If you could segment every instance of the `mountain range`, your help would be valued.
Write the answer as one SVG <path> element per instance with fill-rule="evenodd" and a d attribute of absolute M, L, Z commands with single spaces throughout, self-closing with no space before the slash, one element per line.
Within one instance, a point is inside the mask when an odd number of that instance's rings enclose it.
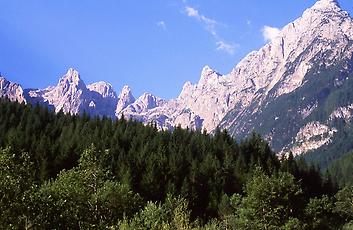
<path fill-rule="evenodd" d="M 200 79 L 195 85 L 190 82 L 185 83 L 178 98 L 165 100 L 149 93 L 145 93 L 136 99 L 129 86 L 124 86 L 118 95 L 109 83 L 101 82 L 86 85 L 77 70 L 69 69 L 65 75 L 61 77 L 57 85 L 41 89 L 23 89 L 19 84 L 10 82 L 3 77 L 0 78 L 0 96 L 26 103 L 39 103 L 49 107 L 57 112 L 61 111 L 72 114 L 80 114 L 84 111 L 92 115 L 105 116 L 138 120 L 146 124 L 154 123 L 161 129 L 171 129 L 179 125 L 184 128 L 214 132 L 216 128 L 227 129 L 230 134 L 237 139 L 243 138 L 255 131 L 264 136 L 270 143 L 274 150 L 280 153 L 291 151 L 294 155 L 306 154 L 311 159 L 319 159 L 323 165 L 339 156 L 331 151 L 339 151 L 343 154 L 353 149 L 353 144 L 348 143 L 349 138 L 353 136 L 353 128 L 351 124 L 353 116 L 353 21 L 349 14 L 341 8 L 337 0 L 319 0 L 310 8 L 305 11 L 301 17 L 285 26 L 276 38 L 257 51 L 251 52 L 233 68 L 229 74 L 222 75 L 208 66 L 203 67 Z"/>

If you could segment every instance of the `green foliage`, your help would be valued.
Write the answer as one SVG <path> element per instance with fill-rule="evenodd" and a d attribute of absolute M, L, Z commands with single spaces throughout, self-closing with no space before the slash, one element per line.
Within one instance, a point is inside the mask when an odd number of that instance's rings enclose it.
<path fill-rule="evenodd" d="M 298 219 L 296 218 L 290 218 L 288 221 L 281 229 L 286 230 L 302 230 L 307 229 L 307 225 Z"/>
<path fill-rule="evenodd" d="M 297 216 L 300 209 L 300 204 L 303 204 L 303 193 L 299 184 L 295 182 L 294 178 L 291 174 L 282 172 L 277 175 L 270 177 L 265 174 L 259 169 L 255 170 L 254 175 L 247 183 L 245 187 L 245 192 L 246 196 L 242 198 L 241 202 L 237 205 L 234 223 L 235 227 L 242 229 L 277 229 L 282 226 L 286 225 L 288 221 L 292 221 L 287 225 L 292 224 L 293 219 L 290 219 Z"/>
<path fill-rule="evenodd" d="M 0 150 L 0 228 L 3 229 L 10 227 L 12 228 L 18 226 L 27 227 L 31 225 L 29 221 L 31 213 L 31 199 L 32 191 L 36 190 L 36 186 L 33 182 L 33 179 L 31 173 L 33 170 L 33 163 L 30 161 L 27 153 L 17 154 L 10 148 Z"/>
<path fill-rule="evenodd" d="M 336 229 L 338 225 L 335 225 L 336 220 L 337 222 L 337 217 L 333 215 L 333 211 L 334 205 L 333 200 L 326 196 L 321 197 L 323 198 L 316 198 L 310 199 L 310 201 L 305 209 L 305 213 L 309 223 L 310 223 L 310 228 L 313 229 Z"/>
<path fill-rule="evenodd" d="M 173 132 L 159 131 L 153 126 L 145 126 L 138 122 L 121 120 L 113 120 L 106 118 L 90 118 L 85 114 L 80 117 L 54 113 L 43 107 L 12 103 L 5 100 L 0 100 L 0 147 L 12 146 L 15 152 L 27 151 L 34 166 L 33 175 L 39 184 L 55 179 L 62 170 L 70 170 L 80 164 L 79 160 L 84 150 L 94 144 L 98 152 L 104 155 L 97 164 L 108 170 L 113 180 L 124 184 L 136 193 L 140 194 L 144 200 L 159 201 L 165 200 L 168 193 L 186 198 L 189 202 L 192 218 L 200 217 L 205 220 L 216 217 L 218 213 L 218 205 L 223 194 L 241 193 L 248 174 L 255 165 L 259 165 L 269 173 L 278 169 L 280 163 L 266 142 L 258 135 L 254 135 L 238 144 L 230 137 L 226 131 L 217 131 L 214 135 L 186 130 L 176 127 Z"/>
<path fill-rule="evenodd" d="M 244 196 L 235 193 L 230 199 L 227 195 L 222 198 L 221 208 L 222 226 L 226 229 L 309 229 L 342 229 L 344 224 L 353 219 L 352 215 L 353 211 L 352 209 L 353 189 L 348 187 L 338 192 L 336 196 L 329 197 L 325 195 L 320 198 L 312 198 L 306 203 L 305 195 L 300 183 L 296 181 L 294 176 L 287 172 L 281 172 L 268 176 L 258 167 L 249 179 L 244 188 L 245 192 Z M 346 223 L 346 228 L 350 226 Z"/>
<path fill-rule="evenodd" d="M 353 221 L 350 222 L 344 225 L 342 229 L 345 230 L 352 230 L 353 228 Z"/>
<path fill-rule="evenodd" d="M 337 201 L 336 200 L 335 207 L 335 212 L 340 214 L 340 215 L 344 217 L 345 221 L 346 222 L 353 221 L 353 186 L 347 186 L 338 192 L 335 197 Z"/>
<path fill-rule="evenodd" d="M 190 218 L 190 212 L 188 209 L 188 204 L 186 200 L 181 198 L 174 198 L 169 195 L 167 199 L 163 205 L 153 202 L 148 202 L 144 209 L 137 213 L 132 220 L 125 220 L 120 223 L 119 228 L 123 230 L 134 229 L 140 229 L 163 230 L 185 230 L 194 229 L 195 223 L 191 223 Z"/>
<path fill-rule="evenodd" d="M 138 210 L 141 200 L 139 196 L 130 191 L 128 187 L 117 182 L 111 181 L 107 178 L 107 173 L 97 164 L 104 154 L 99 153 L 93 146 L 83 153 L 80 159 L 78 167 L 60 173 L 57 179 L 44 184 L 37 193 L 38 200 L 37 201 L 39 212 L 35 221 L 40 227 L 49 228 L 56 226 L 60 228 L 90 228 L 116 224 L 122 218 L 133 214 Z"/>
<path fill-rule="evenodd" d="M 316 226 L 331 226 L 335 223 L 338 228 L 351 221 L 351 188 L 345 188 L 334 196 L 337 190 L 328 176 L 324 179 L 317 168 L 306 164 L 303 159 L 294 160 L 292 156 L 283 156 L 280 161 L 268 145 L 259 135 L 254 133 L 248 138 L 237 144 L 226 132 L 218 130 L 212 135 L 196 131 L 184 130 L 177 126 L 173 131 L 159 131 L 153 126 L 144 126 L 140 122 L 102 118 L 90 118 L 84 114 L 80 117 L 54 113 L 45 108 L 0 100 L 0 149 L 0 228 L 69 229 L 225 229 L 231 228 L 248 229 L 306 229 L 313 226 L 309 219 L 315 217 L 318 221 Z"/>
<path fill-rule="evenodd" d="M 353 187 L 346 187 L 341 190 L 333 197 L 329 197 L 325 195 L 320 198 L 311 198 L 305 209 L 305 217 L 307 220 L 308 226 L 312 229 L 319 229 L 317 230 L 326 229 L 338 229 L 338 226 L 342 226 L 347 223 L 353 220 Z M 350 225 L 348 223 L 346 226 L 346 227 Z"/>
<path fill-rule="evenodd" d="M 329 166 L 329 171 L 332 176 L 334 181 L 340 186 L 342 187 L 350 185 L 353 185 L 353 152 L 349 154 L 332 163 L 330 167 Z"/>
<path fill-rule="evenodd" d="M 312 162 L 319 165 L 321 169 L 326 170 L 333 161 L 338 159 L 345 154 L 353 151 L 353 129 L 352 122 L 347 122 L 342 119 L 332 120 L 330 117 L 331 113 L 340 107 L 346 107 L 353 103 L 353 95 L 352 91 L 353 83 L 353 73 L 351 68 L 346 69 L 346 66 L 352 66 L 352 60 L 340 60 L 339 62 L 329 66 L 316 63 L 313 67 L 306 75 L 304 79 L 305 84 L 294 91 L 280 96 L 277 95 L 278 86 L 274 86 L 274 88 L 266 94 L 266 98 L 259 98 L 253 100 L 246 111 L 234 122 L 234 118 L 238 115 L 240 111 L 237 105 L 223 118 L 222 124 L 231 124 L 229 128 L 229 132 L 234 134 L 236 139 L 243 139 L 251 135 L 253 130 L 264 136 L 271 135 L 271 147 L 276 151 L 281 151 L 282 148 L 292 144 L 292 142 L 300 129 L 310 122 L 315 121 L 323 123 L 330 122 L 329 126 L 337 128 L 337 132 L 333 137 L 330 143 L 319 148 L 308 152 L 305 157 L 308 162 Z M 306 108 L 312 108 L 311 113 L 307 116 L 303 117 L 302 111 Z M 263 103 L 267 104 L 260 109 L 262 110 L 257 110 L 258 105 Z M 317 57 L 318 62 L 322 62 L 322 57 Z M 303 52 L 310 52 L 309 49 Z M 288 70 L 290 73 L 295 70 Z M 258 112 L 253 113 L 254 109 Z"/>

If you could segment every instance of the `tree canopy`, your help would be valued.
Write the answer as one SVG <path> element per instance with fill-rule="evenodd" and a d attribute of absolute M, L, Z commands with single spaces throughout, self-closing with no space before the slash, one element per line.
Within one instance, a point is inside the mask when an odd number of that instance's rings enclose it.
<path fill-rule="evenodd" d="M 89 228 L 136 229 L 227 229 L 231 228 L 250 229 L 257 227 L 265 229 L 320 229 L 341 226 L 352 221 L 351 208 L 352 189 L 348 187 L 339 192 L 329 175 L 323 176 L 317 168 L 307 164 L 301 159 L 295 160 L 292 155 L 278 158 L 265 141 L 255 133 L 248 138 L 238 143 L 229 136 L 227 132 L 218 130 L 212 135 L 199 131 L 185 130 L 177 127 L 172 131 L 158 131 L 154 124 L 145 126 L 136 121 L 112 120 L 104 117 L 74 116 L 54 112 L 42 107 L 15 103 L 0 99 L 0 228 L 33 228 L 37 229 L 62 228 L 85 229 Z M 316 221 L 311 223 L 313 217 Z"/>

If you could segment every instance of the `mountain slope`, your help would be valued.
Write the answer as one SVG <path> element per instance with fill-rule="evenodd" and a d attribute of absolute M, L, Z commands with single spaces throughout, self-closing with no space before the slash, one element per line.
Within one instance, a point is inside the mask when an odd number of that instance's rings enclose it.
<path fill-rule="evenodd" d="M 342 187 L 350 185 L 353 185 L 353 176 L 352 178 L 353 172 L 353 153 L 350 153 L 345 156 L 334 162 L 332 164 L 329 168 L 330 175 L 331 175 L 333 179 L 338 185 Z"/>
<path fill-rule="evenodd" d="M 304 85 L 306 77 L 312 69 L 322 66 L 335 66 L 338 62 L 342 62 L 344 72 L 349 73 L 349 61 L 353 50 L 351 42 L 353 37 L 352 20 L 347 12 L 340 9 L 337 1 L 327 0 L 320 0 L 313 7 L 305 11 L 302 17 L 284 27 L 280 34 L 273 42 L 266 45 L 257 52 L 252 52 L 246 57 L 227 75 L 221 75 L 207 66 L 202 71 L 200 81 L 196 84 L 186 83 L 179 97 L 138 114 L 141 121 L 147 122 L 156 121 L 162 127 L 168 127 L 180 124 L 185 127 L 200 129 L 205 129 L 211 132 L 218 126 L 229 129 L 235 137 L 247 135 L 256 127 L 251 122 L 250 114 L 256 114 L 263 106 L 281 96 L 289 94 Z M 134 111 L 125 110 L 124 114 L 130 114 Z"/>
<path fill-rule="evenodd" d="M 301 18 L 286 26 L 275 40 L 257 52 L 253 53 L 243 60 L 231 73 L 235 74 L 240 72 L 256 74 L 254 78 L 255 91 L 248 106 L 244 107 L 238 106 L 228 113 L 221 123 L 221 128 L 227 128 L 236 138 L 242 138 L 255 130 L 265 136 L 269 140 L 276 151 L 291 151 L 297 155 L 329 145 L 335 136 L 342 130 L 334 125 L 333 117 L 336 109 L 348 107 L 353 101 L 348 94 L 344 102 L 335 96 L 338 92 L 349 93 L 349 87 L 352 76 L 353 30 L 353 22 L 348 13 L 340 9 L 337 1 L 329 0 L 320 0 L 313 7 L 305 11 Z M 254 72 L 252 66 L 257 67 Z"/>
<path fill-rule="evenodd" d="M 24 92 L 22 88 L 19 84 L 15 83 L 13 83 L 5 79 L 4 77 L 0 76 L 0 97 L 5 97 L 11 100 L 12 101 L 17 101 L 21 103 L 26 101 L 24 97 Z"/>
<path fill-rule="evenodd" d="M 353 68 L 353 22 L 347 12 L 343 11 L 336 0 L 321 0 L 305 11 L 301 17 L 284 27 L 276 38 L 259 50 L 249 53 L 228 75 L 223 75 L 207 66 L 203 68 L 200 79 L 195 85 L 187 81 L 177 99 L 164 100 L 149 93 L 144 94 L 136 100 L 128 86 L 124 87 L 118 97 L 110 84 L 102 82 L 85 85 L 77 71 L 70 69 L 59 81 L 57 86 L 39 90 L 25 89 L 23 94 L 25 99 L 21 99 L 21 90 L 19 85 L 14 84 L 10 87 L 1 87 L 1 95 L 31 103 L 43 103 L 58 111 L 75 114 L 85 111 L 93 115 L 130 118 L 146 123 L 155 123 L 159 128 L 172 129 L 179 124 L 182 128 L 204 129 L 211 133 L 218 127 L 228 130 L 236 138 L 243 138 L 255 130 L 267 138 L 277 152 L 292 152 L 296 155 L 311 152 L 311 158 L 320 158 L 318 152 L 332 151 L 336 143 L 345 142 L 344 133 L 351 132 L 350 121 L 353 111 L 353 98 L 350 92 Z M 348 152 L 353 146 L 340 144 Z M 326 154 L 328 162 L 337 156 Z"/>

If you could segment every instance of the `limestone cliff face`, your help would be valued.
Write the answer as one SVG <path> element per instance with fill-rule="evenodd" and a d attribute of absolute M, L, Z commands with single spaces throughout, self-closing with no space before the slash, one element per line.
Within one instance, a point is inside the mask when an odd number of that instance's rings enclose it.
<path fill-rule="evenodd" d="M 235 105 L 220 123 L 220 127 L 228 129 L 234 137 L 242 138 L 255 130 L 267 138 L 275 150 L 283 152 L 291 151 L 298 155 L 328 146 L 341 130 L 337 130 L 329 115 L 339 107 L 348 108 L 353 101 L 353 97 L 344 102 L 338 99 L 336 94 L 346 94 L 352 77 L 353 33 L 353 22 L 349 14 L 341 9 L 337 1 L 331 0 L 320 0 L 312 7 L 306 10 L 301 17 L 284 27 L 276 38 L 257 52 L 253 52 L 237 65 L 227 77 L 233 78 L 237 85 L 242 85 L 241 90 L 237 90 L 235 94 L 242 96 L 242 99 L 235 99 Z M 335 116 L 347 116 L 347 109 L 336 110 Z M 326 105 L 330 103 L 330 108 Z"/>
<path fill-rule="evenodd" d="M 229 74 L 223 75 L 206 65 L 201 72 L 200 80 L 195 84 L 187 82 L 176 99 L 165 100 L 146 92 L 136 100 L 129 86 L 125 86 L 118 95 L 110 84 L 101 81 L 86 86 L 75 69 L 69 69 L 56 86 L 34 90 L 24 90 L 18 85 L 0 78 L 0 96 L 6 96 L 10 99 L 32 103 L 39 102 L 49 106 L 58 111 L 73 114 L 78 114 L 84 111 L 94 115 L 131 118 L 146 123 L 155 123 L 159 128 L 170 129 L 179 125 L 185 128 L 213 131 L 218 127 L 228 130 L 235 138 L 241 138 L 256 130 L 265 136 L 277 151 L 294 151 L 301 154 L 331 143 L 332 138 L 340 131 L 334 127 L 333 120 L 340 117 L 350 121 L 351 111 L 350 107 L 353 101 L 337 102 L 332 111 L 326 111 L 327 117 L 317 115 L 325 106 L 325 101 L 338 90 L 342 90 L 349 83 L 353 69 L 353 22 L 347 12 L 343 11 L 336 0 L 321 0 L 304 12 L 302 16 L 282 29 L 276 38 L 259 50 L 250 53 L 232 69 Z"/>
<path fill-rule="evenodd" d="M 158 117 L 163 117 L 164 122 L 158 122 L 163 128 L 180 124 L 181 126 L 212 131 L 218 126 L 229 129 L 243 116 L 248 112 L 255 113 L 262 108 L 268 98 L 274 99 L 292 92 L 301 87 L 305 82 L 305 76 L 317 65 L 329 67 L 335 65 L 337 61 L 349 59 L 352 55 L 353 49 L 352 43 L 353 33 L 353 25 L 351 17 L 339 7 L 337 1 L 329 0 L 320 0 L 312 7 L 304 12 L 302 16 L 282 29 L 278 37 L 258 51 L 252 52 L 248 55 L 227 75 L 219 74 L 208 66 L 203 68 L 199 82 L 195 84 L 189 82 L 185 84 L 179 97 L 145 111 L 139 116 L 139 120 L 150 121 Z M 246 132 L 247 128 L 241 126 L 239 130 L 232 132 L 235 136 L 239 133 Z M 127 115 L 135 112 L 128 109 L 122 112 Z M 224 119 L 229 112 L 233 114 Z M 253 102 L 258 101 L 256 106 Z"/>
<path fill-rule="evenodd" d="M 22 88 L 19 84 L 10 82 L 3 77 L 0 76 L 0 97 L 5 97 L 12 101 L 18 101 L 19 103 L 26 102 L 25 98 L 24 97 L 24 92 Z"/>

